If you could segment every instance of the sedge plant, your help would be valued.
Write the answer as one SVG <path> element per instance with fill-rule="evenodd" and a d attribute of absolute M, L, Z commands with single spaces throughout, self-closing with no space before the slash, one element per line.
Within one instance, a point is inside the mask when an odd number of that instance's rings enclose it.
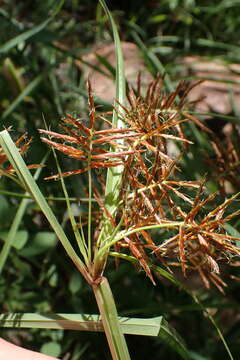
<path fill-rule="evenodd" d="M 121 259 L 121 252 L 127 250 L 137 261 L 151 281 L 155 285 L 153 255 L 170 276 L 171 268 L 179 267 L 185 277 L 192 272 L 197 272 L 206 288 L 214 284 L 222 293 L 227 285 L 221 276 L 221 264 L 237 265 L 236 260 L 240 254 L 240 250 L 235 244 L 239 239 L 226 233 L 225 225 L 240 214 L 240 210 L 227 212 L 228 208 L 239 195 L 234 195 L 217 206 L 213 206 L 216 193 L 205 195 L 205 180 L 182 180 L 179 175 L 181 158 L 191 142 L 184 134 L 183 124 L 192 120 L 204 131 L 208 131 L 199 121 L 183 111 L 187 90 L 184 83 L 180 83 L 176 90 L 167 96 L 162 89 L 162 80 L 159 76 L 149 87 L 145 95 L 141 95 L 140 76 L 137 90 L 128 94 L 129 106 L 120 105 L 117 111 L 117 115 L 125 126 L 121 128 L 113 126 L 106 114 L 96 113 L 90 82 L 88 83 L 89 101 L 89 119 L 85 120 L 68 114 L 62 119 L 61 132 L 56 132 L 44 129 L 39 130 L 43 142 L 53 148 L 58 170 L 56 174 L 47 177 L 46 180 L 60 179 L 68 208 L 69 216 L 78 247 L 78 252 L 72 246 L 33 179 L 16 146 L 11 139 L 7 130 L 2 131 L 0 135 L 3 164 L 8 157 L 10 164 L 5 171 L 18 179 L 28 193 L 35 198 L 73 262 L 94 292 L 113 359 L 126 359 L 130 358 L 117 314 L 116 307 L 107 278 L 104 273 L 110 250 L 114 247 L 113 255 Z M 88 181 L 88 200 L 87 221 L 77 222 L 72 211 L 64 179 L 70 176 L 85 176 Z M 79 161 L 79 168 L 62 172 L 56 154 L 56 150 Z M 169 152 L 169 142 L 179 142 L 182 149 L 180 155 L 173 157 Z M 103 215 L 93 224 L 93 213 L 97 208 Z M 175 105 L 177 95 L 181 100 Z M 212 208 L 206 212 L 209 203 Z M 151 230 L 158 230 L 157 236 Z M 113 187 L 109 192 L 109 182 Z"/>
<path fill-rule="evenodd" d="M 68 113 L 62 120 L 59 132 L 46 129 L 39 129 L 42 141 L 53 149 L 57 167 L 56 174 L 48 176 L 46 180 L 58 179 L 62 187 L 77 247 L 72 244 L 50 208 L 47 201 L 34 180 L 19 151 L 19 142 L 15 145 L 6 129 L 0 133 L 1 155 L 1 165 L 9 161 L 11 165 L 2 167 L 1 172 L 17 181 L 36 201 L 76 267 L 92 289 L 95 296 L 101 317 L 101 323 L 107 338 L 113 360 L 126 360 L 130 358 L 121 323 L 105 270 L 110 255 L 115 256 L 117 262 L 122 257 L 135 259 L 152 283 L 156 283 L 156 268 L 166 277 L 173 279 L 172 269 L 178 267 L 186 278 L 189 273 L 196 272 L 208 290 L 212 284 L 222 293 L 227 285 L 221 274 L 221 264 L 236 265 L 240 250 L 235 243 L 240 238 L 227 234 L 225 225 L 240 214 L 240 210 L 229 211 L 229 207 L 240 194 L 234 195 L 219 204 L 215 203 L 216 194 L 206 194 L 206 180 L 183 179 L 180 171 L 181 161 L 192 142 L 185 133 L 188 123 L 192 123 L 211 137 L 211 131 L 198 120 L 188 113 L 186 109 L 187 95 L 191 88 L 181 81 L 176 89 L 167 94 L 164 90 L 164 79 L 159 76 L 149 86 L 145 94 L 141 93 L 141 79 L 139 75 L 137 89 L 129 89 L 125 103 L 125 84 L 123 72 L 123 63 L 117 29 L 105 3 L 101 0 L 102 5 L 109 17 L 113 29 L 116 47 L 117 66 L 116 99 L 113 109 L 113 114 L 96 112 L 91 84 L 88 80 L 88 94 L 89 116 L 86 120 Z M 87 212 L 86 219 L 76 219 L 72 210 L 65 182 L 68 176 L 84 176 L 87 183 Z M 62 171 L 58 162 L 57 151 L 78 161 L 78 168 Z M 183 345 L 178 350 L 184 359 L 190 358 Z M 174 142 L 178 144 L 177 151 L 172 155 L 171 146 Z M 97 211 L 99 215 L 96 222 L 92 220 Z"/>

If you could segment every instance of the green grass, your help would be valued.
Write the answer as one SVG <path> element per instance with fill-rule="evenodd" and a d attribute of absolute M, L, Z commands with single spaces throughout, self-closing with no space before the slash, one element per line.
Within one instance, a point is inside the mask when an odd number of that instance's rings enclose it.
<path fill-rule="evenodd" d="M 66 1 L 62 3 L 53 1 L 40 2 L 33 8 L 30 1 L 6 0 L 0 11 L 1 24 L 0 69 L 0 88 L 1 130 L 12 125 L 12 138 L 26 130 L 34 139 L 32 148 L 26 158 L 28 163 L 39 163 L 48 149 L 40 142 L 36 129 L 43 126 L 43 116 L 52 130 L 56 130 L 60 118 L 65 112 L 87 114 L 87 106 L 85 81 L 82 71 L 75 65 L 75 59 L 90 51 L 95 41 L 108 42 L 112 37 L 108 20 L 96 2 L 82 1 Z M 227 63 L 240 61 L 239 39 L 239 19 L 235 14 L 240 11 L 239 1 L 169 1 L 160 2 L 132 1 L 121 4 L 109 1 L 108 5 L 119 25 L 118 29 L 122 40 L 136 42 L 144 58 L 148 69 L 152 74 L 165 73 L 166 90 L 172 89 L 182 75 L 176 60 L 184 55 L 204 55 L 213 60 L 220 58 Z M 12 247 L 4 267 L 0 283 L 0 298 L 4 312 L 97 313 L 95 301 L 88 287 L 78 275 L 60 246 L 51 240 L 50 229 L 36 205 L 29 201 L 19 223 L 19 230 L 26 231 L 28 240 L 25 247 L 34 254 L 30 258 L 24 254 L 24 247 L 19 251 Z M 125 262 L 121 262 L 118 273 L 112 260 L 108 266 L 107 272 L 121 316 L 147 317 L 164 315 L 170 323 L 175 325 L 191 350 L 193 359 L 216 359 L 226 354 L 215 330 L 189 295 L 172 284 L 158 281 L 156 288 L 149 283 L 144 274 Z M 54 342 L 61 346 L 61 356 L 72 350 L 74 360 L 81 356 L 87 359 L 107 358 L 106 344 L 100 334 L 81 333 L 81 339 L 76 332 L 41 330 L 28 331 L 17 335 L 23 345 L 39 351 L 45 343 Z M 221 329 L 235 360 L 239 355 L 239 343 L 237 315 L 239 311 L 239 283 L 230 281 L 224 298 L 214 291 L 199 290 L 198 295 L 204 308 L 215 309 L 215 318 Z M 21 200 L 17 195 L 24 195 L 14 183 L 2 178 L 0 186 L 0 231 L 8 231 L 13 221 Z M 198 145 L 197 151 L 192 150 L 182 166 L 182 178 L 193 176 L 197 179 L 209 171 L 202 154 L 208 147 L 208 140 L 195 128 L 186 130 Z M 128 337 L 128 343 L 134 359 L 167 357 L 174 360 L 180 357 L 159 340 L 151 338 Z M 56 170 L 54 158 L 50 156 L 47 169 L 42 169 L 39 179 L 39 188 L 51 199 L 64 197 L 58 181 L 47 182 L 42 179 Z M 86 198 L 85 186 L 86 178 L 70 179 L 66 182 L 69 196 L 73 199 Z M 48 200 L 60 224 L 65 221 L 65 230 L 72 244 L 73 240 L 67 219 L 68 215 L 62 202 Z M 44 252 L 33 252 L 37 244 L 32 240 L 38 235 L 44 237 L 43 233 L 49 233 L 49 245 Z M 214 119 L 239 124 L 239 118 L 233 110 L 229 115 L 211 114 Z M 60 157 L 61 168 L 65 169 L 69 167 L 69 162 Z M 1 335 L 11 339 L 12 331 L 4 329 Z M 86 212 L 86 205 L 81 201 L 80 212 Z M 239 231 L 239 220 L 232 224 Z M 239 271 L 236 267 L 233 274 L 239 278 Z M 13 66 L 7 68 L 9 58 Z M 217 188 L 213 182 L 209 186 Z M 198 160 L 200 151 L 202 161 Z M 228 318 L 229 322 L 225 323 L 224 318 Z M 95 352 L 88 349 L 99 349 Z M 74 168 L 74 161 L 70 166 Z"/>

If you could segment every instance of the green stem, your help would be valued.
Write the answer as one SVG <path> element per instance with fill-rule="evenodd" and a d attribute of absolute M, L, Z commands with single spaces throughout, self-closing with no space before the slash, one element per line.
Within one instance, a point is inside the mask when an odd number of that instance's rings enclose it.
<path fill-rule="evenodd" d="M 89 165 L 88 178 L 88 187 L 89 191 L 88 208 L 88 260 L 90 265 L 92 259 L 91 258 L 92 253 L 91 236 L 91 229 L 92 211 L 92 179 L 91 168 Z"/>
<path fill-rule="evenodd" d="M 10 191 L 4 190 L 0 190 L 0 194 L 6 195 L 14 197 L 18 197 L 26 199 L 32 199 L 32 196 L 28 195 L 25 193 L 18 193 Z M 57 197 L 51 196 L 47 196 L 44 198 L 48 201 L 59 201 L 66 202 L 66 198 L 64 197 Z M 88 202 L 89 200 L 89 198 L 75 197 L 69 197 L 69 201 L 76 202 L 78 201 L 83 202 Z M 91 200 L 92 202 L 96 202 L 96 201 L 93 197 Z"/>
<path fill-rule="evenodd" d="M 196 304 L 198 304 L 204 314 L 206 314 L 208 318 L 211 322 L 219 336 L 225 348 L 225 349 L 229 356 L 230 360 L 234 360 L 233 356 L 227 343 L 221 330 L 218 326 L 214 318 L 210 313 L 204 306 L 201 302 L 199 298 L 192 292 L 187 290 L 186 292 L 192 297 Z"/>
<path fill-rule="evenodd" d="M 125 339 L 121 329 L 119 321 L 116 307 L 112 292 L 107 279 L 103 277 L 100 283 L 93 285 L 93 289 L 98 306 L 100 312 L 103 325 L 113 360 L 130 360 L 130 357 Z"/>
<path fill-rule="evenodd" d="M 178 221 L 174 222 L 175 221 L 167 223 L 162 223 L 155 225 L 149 225 L 131 229 L 126 231 L 122 231 L 117 235 L 113 238 L 112 235 L 108 236 L 104 243 L 101 247 L 96 254 L 95 259 L 95 261 L 99 261 L 104 255 L 107 251 L 108 252 L 111 247 L 119 241 L 128 236 L 141 231 L 144 230 L 148 230 L 164 228 L 170 229 L 177 228 L 180 226 L 183 226 L 188 227 L 186 226 L 188 225 L 183 222 Z"/>

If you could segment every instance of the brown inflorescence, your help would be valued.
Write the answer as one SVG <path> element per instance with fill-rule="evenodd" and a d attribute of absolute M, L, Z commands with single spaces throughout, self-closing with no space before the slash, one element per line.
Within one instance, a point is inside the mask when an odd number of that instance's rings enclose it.
<path fill-rule="evenodd" d="M 9 163 L 6 155 L 1 147 L 0 148 L 0 176 L 6 176 L 13 175 L 15 171 L 12 165 L 10 164 Z M 28 149 L 31 142 L 31 139 L 27 139 L 27 135 L 26 133 L 24 134 L 16 140 L 15 144 L 18 148 L 20 153 L 23 155 L 27 152 Z M 37 168 L 41 167 L 41 165 L 28 165 L 29 170 L 30 169 Z"/>
<path fill-rule="evenodd" d="M 220 275 L 222 263 L 232 264 L 236 256 L 240 256 L 240 250 L 234 243 L 239 238 L 228 235 L 225 230 L 224 225 L 233 218 L 239 215 L 240 211 L 225 215 L 226 208 L 234 201 L 237 196 L 230 198 L 222 204 L 217 206 L 215 201 L 216 193 L 205 197 L 205 181 L 182 180 L 179 174 L 179 163 L 184 153 L 192 142 L 185 137 L 184 130 L 184 122 L 194 122 L 203 132 L 212 133 L 207 127 L 184 110 L 186 103 L 186 97 L 191 88 L 181 81 L 175 91 L 166 96 L 163 90 L 163 79 L 159 77 L 149 87 L 145 95 L 141 95 L 141 80 L 139 76 L 137 91 L 130 90 L 128 94 L 129 107 L 120 105 L 118 115 L 125 124 L 125 129 L 113 128 L 108 120 L 96 113 L 90 84 L 88 84 L 89 94 L 89 106 L 90 112 L 88 126 L 80 119 L 67 115 L 63 120 L 62 128 L 66 134 L 45 130 L 40 130 L 41 134 L 49 136 L 41 138 L 44 142 L 67 155 L 81 161 L 82 168 L 51 176 L 47 179 L 83 173 L 92 169 L 113 167 L 121 165 L 123 170 L 119 201 L 118 212 L 114 215 L 109 213 L 98 190 L 94 190 L 95 197 L 100 208 L 113 227 L 117 225 L 121 218 L 122 224 L 119 230 L 135 230 L 132 234 L 128 235 L 116 244 L 116 249 L 127 248 L 137 260 L 153 283 L 154 281 L 150 266 L 154 254 L 163 265 L 169 268 L 179 266 L 186 277 L 192 270 L 197 272 L 207 288 L 213 283 L 221 292 L 226 285 Z M 171 230 L 158 231 L 155 235 L 143 227 L 159 226 L 164 224 Z M 171 155 L 169 151 L 169 143 L 178 142 L 178 154 Z M 97 120 L 102 120 L 105 129 L 97 130 L 98 124 Z"/>
<path fill-rule="evenodd" d="M 139 135 L 134 133 L 131 129 L 124 129 L 112 128 L 110 123 L 101 115 L 97 116 L 94 105 L 91 87 L 90 83 L 88 83 L 89 97 L 89 107 L 90 111 L 89 116 L 89 126 L 85 125 L 81 118 L 75 118 L 69 114 L 62 119 L 64 124 L 60 125 L 66 134 L 60 134 L 55 132 L 42 129 L 38 129 L 40 133 L 49 137 L 42 137 L 42 141 L 61 152 L 70 157 L 80 160 L 83 165 L 82 169 L 77 169 L 48 177 L 47 179 L 52 179 L 67 176 L 80 174 L 88 171 L 91 169 L 115 167 L 116 166 L 123 165 L 124 158 L 129 154 L 133 154 L 134 150 L 129 150 L 127 146 L 122 145 L 122 141 L 131 138 L 135 138 Z M 101 130 L 96 130 L 96 120 L 98 120 L 101 119 L 108 128 Z M 57 139 L 59 142 L 51 140 L 53 138 Z M 119 142 L 121 139 L 121 145 Z"/>
<path fill-rule="evenodd" d="M 226 284 L 220 277 L 220 265 L 224 263 L 232 264 L 236 256 L 240 256 L 240 249 L 235 245 L 235 241 L 240 239 L 227 234 L 224 228 L 225 223 L 239 215 L 239 210 L 224 218 L 224 213 L 227 207 L 234 201 L 235 196 L 204 215 L 205 207 L 209 204 L 214 207 L 213 201 L 216 195 L 215 193 L 204 198 L 204 181 L 186 181 L 180 180 L 178 174 L 178 163 L 182 155 L 171 158 L 168 152 L 167 140 L 178 141 L 182 146 L 183 150 L 191 142 L 185 138 L 182 123 L 187 120 L 192 121 L 204 131 L 211 133 L 208 129 L 197 120 L 180 110 L 184 105 L 184 94 L 188 93 L 183 82 L 178 86 L 176 91 L 167 96 L 161 91 L 162 82 L 157 82 L 151 84 L 145 97 L 131 91 L 129 97 L 130 109 L 125 108 L 123 117 L 126 123 L 141 135 L 136 139 L 130 139 L 132 149 L 142 150 L 129 155 L 125 161 L 121 192 L 122 207 L 120 216 L 124 216 L 124 224 L 126 229 L 134 229 L 146 226 L 165 224 L 178 220 L 183 224 L 175 230 L 176 234 L 164 240 L 156 241 L 159 236 L 154 236 L 148 231 L 140 231 L 131 235 L 121 243 L 124 247 L 128 245 L 131 254 L 136 257 L 132 250 L 137 248 L 141 256 L 139 261 L 151 280 L 149 264 L 151 263 L 150 252 L 154 253 L 163 264 L 169 267 L 179 266 L 185 276 L 192 271 L 197 271 L 206 287 L 209 288 L 212 282 L 221 292 Z M 174 100 L 179 95 L 178 105 L 174 105 Z M 196 196 L 191 195 L 195 190 Z M 179 94 L 183 92 L 183 99 Z"/>

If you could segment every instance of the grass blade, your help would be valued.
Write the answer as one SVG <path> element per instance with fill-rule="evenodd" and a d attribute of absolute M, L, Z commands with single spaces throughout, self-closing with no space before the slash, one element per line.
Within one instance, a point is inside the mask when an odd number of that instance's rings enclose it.
<path fill-rule="evenodd" d="M 66 314 L 62 313 L 56 314 L 50 314 L 18 313 L 13 313 L 9 314 L 0 314 L 0 327 L 7 328 L 24 328 L 53 329 L 76 330 L 80 331 L 103 332 L 104 330 L 103 323 L 99 315 L 79 314 Z M 175 331 L 162 316 L 161 316 L 148 319 L 138 318 L 118 317 L 119 324 L 121 329 L 124 334 L 129 334 L 133 335 L 158 337 L 166 343 L 184 359 L 190 359 L 190 355 L 183 341 Z"/>
<path fill-rule="evenodd" d="M 107 15 L 111 24 L 112 29 L 113 33 L 115 47 L 116 65 L 116 100 L 120 103 L 124 105 L 125 101 L 126 91 L 126 85 L 124 71 L 124 64 L 122 51 L 121 46 L 121 44 L 118 32 L 117 27 L 113 18 L 104 0 L 99 0 L 100 3 Z M 118 117 L 115 111 L 114 113 L 113 122 L 113 126 L 119 127 L 123 126 L 122 122 Z"/>
<path fill-rule="evenodd" d="M 65 0 L 61 0 L 52 10 L 53 14 L 47 19 L 38 25 L 33 28 L 26 31 L 22 33 L 8 41 L 0 47 L 0 54 L 6 53 L 7 52 L 14 47 L 22 42 L 27 40 L 45 28 L 48 24 L 57 14 L 60 10 Z"/>
<path fill-rule="evenodd" d="M 28 40 L 28 39 L 36 34 L 46 27 L 48 24 L 52 19 L 53 18 L 48 18 L 48 19 L 31 29 L 24 32 L 15 37 L 8 41 L 0 47 L 0 54 L 6 53 L 7 52 L 22 42 Z"/>
<path fill-rule="evenodd" d="M 44 76 L 43 74 L 40 74 L 26 86 L 22 92 L 18 95 L 12 103 L 3 113 L 1 119 L 2 117 L 2 120 L 6 119 L 15 109 L 24 99 L 24 98 L 32 92 L 40 83 L 43 80 Z"/>
<path fill-rule="evenodd" d="M 7 259 L 10 250 L 17 232 L 20 224 L 21 222 L 27 206 L 29 202 L 29 199 L 24 198 L 21 202 L 13 221 L 9 231 L 5 242 L 0 254 L 0 275 L 2 271 Z M 34 178 L 36 181 L 39 176 L 42 169 L 43 168 L 38 168 L 35 173 Z M 47 157 L 46 155 L 45 157 L 41 163 L 43 165 Z"/>
<path fill-rule="evenodd" d="M 185 345 L 183 340 L 172 326 L 170 326 L 168 322 L 164 319 L 162 319 L 161 326 L 158 336 L 166 343 L 184 359 L 186 360 L 190 359 L 190 355 Z"/>
<path fill-rule="evenodd" d="M 118 102 L 124 105 L 126 94 L 126 85 L 124 71 L 124 64 L 123 57 L 120 40 L 118 32 L 117 27 L 111 14 L 106 5 L 105 0 L 99 0 L 110 21 L 113 33 L 115 46 L 116 66 L 116 95 L 115 110 L 119 107 Z M 122 165 L 117 167 L 111 168 L 108 169 L 105 196 L 106 194 L 106 207 L 108 211 L 112 214 L 116 211 L 118 200 L 119 186 L 121 179 L 122 169 Z M 117 111 L 114 111 L 113 116 L 112 123 L 113 127 L 124 128 L 124 123 L 118 117 Z"/>
<path fill-rule="evenodd" d="M 131 33 L 131 34 L 141 50 L 144 56 L 152 65 L 156 72 L 156 73 L 160 73 L 163 77 L 164 74 L 164 78 L 163 80 L 167 90 L 170 92 L 174 91 L 175 89 L 169 76 L 166 72 L 165 68 L 157 57 L 151 50 L 147 48 L 138 35 L 134 32 Z"/>
<path fill-rule="evenodd" d="M 86 245 L 83 237 L 81 237 L 78 227 L 76 223 L 74 215 L 71 206 L 69 197 L 65 183 L 64 178 L 60 176 L 60 180 L 66 203 L 68 212 L 68 214 L 75 237 L 76 240 L 80 251 L 83 257 L 86 264 L 90 264 L 90 260 L 88 256 Z M 57 167 L 59 176 L 62 173 L 58 159 L 54 148 L 52 148 L 52 150 Z"/>
<path fill-rule="evenodd" d="M 150 264 L 148 264 L 151 270 L 157 273 L 158 273 L 163 277 L 172 282 L 172 283 L 180 288 L 182 288 L 182 284 L 169 272 L 165 270 L 161 267 L 156 265 Z M 122 253 L 112 251 L 108 253 L 110 254 L 108 255 L 131 262 L 133 264 L 138 265 L 139 263 L 139 261 L 134 257 L 130 255 Z"/>
<path fill-rule="evenodd" d="M 10 162 L 14 168 L 19 178 L 26 189 L 33 197 L 46 217 L 66 251 L 68 255 L 79 270 L 88 282 L 91 282 L 91 280 L 84 264 L 73 248 L 71 244 L 58 221 L 52 211 L 43 195 L 31 174 L 19 152 L 16 146 L 12 140 L 7 130 L 3 130 L 5 131 L 0 132 L 0 144 L 2 147 Z"/>

